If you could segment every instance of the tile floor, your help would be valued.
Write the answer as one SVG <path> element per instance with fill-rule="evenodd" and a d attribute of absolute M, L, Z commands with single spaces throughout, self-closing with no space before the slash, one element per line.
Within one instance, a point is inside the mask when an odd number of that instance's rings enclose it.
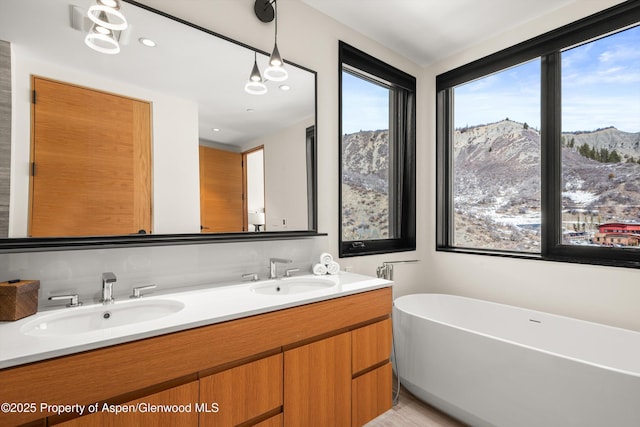
<path fill-rule="evenodd" d="M 443 413 L 429 405 L 419 400 L 402 387 L 400 395 L 399 403 L 391 409 L 375 419 L 365 425 L 365 427 L 464 427 L 465 425 Z"/>

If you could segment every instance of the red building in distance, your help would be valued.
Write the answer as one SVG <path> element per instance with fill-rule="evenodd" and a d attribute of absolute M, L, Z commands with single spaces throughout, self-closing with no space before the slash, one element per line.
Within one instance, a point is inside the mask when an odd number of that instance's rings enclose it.
<path fill-rule="evenodd" d="M 599 231 L 594 236 L 594 243 L 606 246 L 640 246 L 640 223 L 606 223 L 599 226 Z"/>

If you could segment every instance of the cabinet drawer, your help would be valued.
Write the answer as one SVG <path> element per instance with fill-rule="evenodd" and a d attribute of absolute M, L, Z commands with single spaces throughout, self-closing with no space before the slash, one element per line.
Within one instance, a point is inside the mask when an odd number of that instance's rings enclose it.
<path fill-rule="evenodd" d="M 200 379 L 200 401 L 209 404 L 217 403 L 218 412 L 200 413 L 200 425 L 213 425 L 217 427 L 234 426 L 252 419 L 282 406 L 283 402 L 283 358 L 281 353 L 275 355 L 220 372 Z"/>
<path fill-rule="evenodd" d="M 392 405 L 392 373 L 391 362 L 360 376 L 352 380 L 352 427 L 356 427 L 361 426 L 390 409 Z"/>
<path fill-rule="evenodd" d="M 390 356 L 392 335 L 391 330 L 391 318 L 363 327 L 356 329 L 351 332 L 352 346 L 352 374 L 355 375 L 375 365 L 388 361 Z"/>

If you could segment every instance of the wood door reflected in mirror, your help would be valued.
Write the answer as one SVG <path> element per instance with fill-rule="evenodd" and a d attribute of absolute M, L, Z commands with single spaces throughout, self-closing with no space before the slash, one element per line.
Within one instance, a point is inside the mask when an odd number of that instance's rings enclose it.
<path fill-rule="evenodd" d="M 3 0 L 0 16 L 0 39 L 11 50 L 11 55 L 0 55 L 0 77 L 10 71 L 11 109 L 0 109 L 0 124 L 9 118 L 11 166 L 9 172 L 0 171 L 0 187 L 8 187 L 11 193 L 7 231 L 0 234 L 0 248 L 26 247 L 17 239 L 33 236 L 79 237 L 122 236 L 125 243 L 131 233 L 144 229 L 158 243 L 164 234 L 170 242 L 175 235 L 203 238 L 214 233 L 234 233 L 242 229 L 235 226 L 206 233 L 201 233 L 201 214 L 199 159 L 199 146 L 202 141 L 228 146 L 240 153 L 262 144 L 267 147 L 264 160 L 265 190 L 264 210 L 272 215 L 263 228 L 272 232 L 315 231 L 315 224 L 307 219 L 315 216 L 315 212 L 309 212 L 307 202 L 316 198 L 302 183 L 315 176 L 314 164 L 304 160 L 305 136 L 300 127 L 315 126 L 316 90 L 316 73 L 286 61 L 289 91 L 282 91 L 275 82 L 267 82 L 268 93 L 258 97 L 245 93 L 244 86 L 254 61 L 254 50 L 216 34 L 209 30 L 159 12 L 146 4 L 162 4 L 152 0 L 135 1 L 123 0 L 121 10 L 132 27 L 121 38 L 121 51 L 116 55 L 103 55 L 84 45 L 85 29 L 76 29 L 72 17 L 87 10 L 96 0 L 75 0 L 72 7 L 66 0 Z M 114 230 L 96 229 L 83 224 L 61 230 L 39 231 L 31 214 L 38 213 L 38 205 L 32 199 L 33 186 L 31 172 L 32 151 L 31 104 L 29 96 L 18 95 L 30 93 L 32 75 L 149 102 L 151 121 L 149 197 L 152 202 L 150 222 Z M 99 217 L 107 208 L 100 210 L 98 216 L 59 197 L 62 203 L 55 207 L 53 198 L 49 203 L 65 217 L 86 216 L 87 223 L 117 222 L 121 220 Z M 224 1 L 192 0 L 193 7 L 211 7 L 221 14 L 225 11 Z M 158 46 L 150 49 L 137 42 L 140 37 L 154 38 Z M 268 52 L 257 52 L 259 68 L 264 69 L 269 57 Z M 93 112 L 82 120 L 99 121 L 99 116 L 110 115 L 106 109 L 99 113 Z M 242 215 L 242 227 L 254 231 L 248 226 L 246 205 Z M 65 166 L 57 167 L 58 171 L 71 170 Z M 38 248 L 38 242 L 25 244 Z M 133 211 L 141 210 L 131 202 Z"/>
<path fill-rule="evenodd" d="M 151 232 L 151 190 L 150 148 L 151 142 L 150 106 L 147 102 L 37 77 L 32 80 L 33 96 L 32 105 L 32 161 L 29 236 L 36 237 L 99 235 L 145 234 Z"/>
<path fill-rule="evenodd" d="M 205 233 L 228 232 L 236 232 L 245 231 L 243 213 L 243 167 L 242 154 L 208 147 L 201 145 L 199 149 L 200 153 L 200 194 L 201 230 Z"/>

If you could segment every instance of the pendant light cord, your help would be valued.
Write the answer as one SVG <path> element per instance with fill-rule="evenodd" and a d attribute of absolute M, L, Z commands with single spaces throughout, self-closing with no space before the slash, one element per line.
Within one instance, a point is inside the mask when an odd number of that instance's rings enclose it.
<path fill-rule="evenodd" d="M 277 0 L 273 0 L 274 6 L 274 10 L 275 28 L 275 40 L 274 40 L 277 44 L 278 25 L 278 15 Z"/>

